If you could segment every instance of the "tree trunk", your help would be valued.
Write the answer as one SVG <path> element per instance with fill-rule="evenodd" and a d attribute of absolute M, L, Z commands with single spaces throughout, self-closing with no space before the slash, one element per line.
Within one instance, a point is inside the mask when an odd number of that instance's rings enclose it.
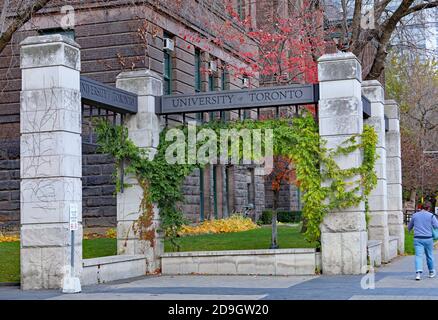
<path fill-rule="evenodd" d="M 228 204 L 228 189 L 227 187 L 228 183 L 227 172 L 227 168 L 225 165 L 221 165 L 222 179 L 222 201 L 223 217 L 225 218 L 229 217 Z"/>
<path fill-rule="evenodd" d="M 273 190 L 274 195 L 273 200 L 273 205 L 272 224 L 272 231 L 271 244 L 270 249 L 275 249 L 279 248 L 278 244 L 277 235 L 277 216 L 278 206 L 279 194 L 279 190 Z"/>
<path fill-rule="evenodd" d="M 415 203 L 416 199 L 416 191 L 414 188 L 412 191 L 411 189 L 410 196 L 410 201 L 414 203 Z"/>
<path fill-rule="evenodd" d="M 307 222 L 308 222 L 306 218 L 304 217 L 303 216 L 301 231 L 300 229 L 300 233 L 305 233 L 307 230 Z"/>

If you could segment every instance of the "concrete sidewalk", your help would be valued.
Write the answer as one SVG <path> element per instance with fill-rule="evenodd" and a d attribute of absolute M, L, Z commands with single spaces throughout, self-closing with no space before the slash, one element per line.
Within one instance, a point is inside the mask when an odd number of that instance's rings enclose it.
<path fill-rule="evenodd" d="M 419 282 L 414 280 L 414 256 L 406 256 L 397 258 L 392 262 L 377 269 L 374 277 L 352 276 L 293 276 L 285 277 L 261 276 L 151 276 L 105 284 L 84 287 L 82 293 L 66 295 L 54 290 L 34 291 L 22 291 L 17 287 L 0 287 L 0 299 L 98 299 L 159 300 L 203 299 L 238 300 L 281 299 L 301 300 L 306 299 L 352 300 L 373 299 L 438 299 L 438 278 L 430 279 L 426 276 Z M 370 284 L 370 280 L 374 280 L 375 289 L 363 289 L 360 282 Z M 438 264 L 438 254 L 435 254 L 435 258 Z"/>

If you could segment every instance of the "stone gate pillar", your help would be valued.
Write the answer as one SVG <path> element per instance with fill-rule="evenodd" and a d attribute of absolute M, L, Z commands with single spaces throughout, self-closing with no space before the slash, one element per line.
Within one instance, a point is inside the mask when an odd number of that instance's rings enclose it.
<path fill-rule="evenodd" d="M 387 206 L 388 210 L 388 219 L 389 235 L 398 238 L 398 249 L 399 253 L 404 253 L 404 229 L 403 222 L 402 199 L 402 177 L 401 154 L 400 129 L 399 123 L 400 115 L 399 107 L 394 100 L 386 100 L 384 108 L 385 114 L 388 118 L 389 129 L 386 133 L 386 147 L 387 151 L 386 156 L 387 186 L 388 202 Z"/>
<path fill-rule="evenodd" d="M 365 123 L 372 126 L 376 131 L 378 138 L 376 149 L 376 153 L 379 157 L 376 161 L 375 170 L 377 177 L 377 185 L 370 193 L 368 201 L 370 218 L 368 226 L 368 232 L 369 240 L 377 240 L 381 241 L 382 256 L 382 262 L 388 262 L 391 258 L 389 252 L 389 235 L 388 226 L 387 203 L 387 183 L 386 160 L 385 124 L 384 111 L 384 90 L 381 84 L 376 80 L 369 80 L 362 83 L 363 95 L 370 101 L 371 107 L 371 116 L 365 120 Z"/>
<path fill-rule="evenodd" d="M 80 277 L 82 261 L 82 203 L 81 126 L 80 67 L 80 56 L 79 45 L 72 40 L 60 35 L 30 37 L 21 42 L 21 58 L 22 82 L 20 120 L 21 142 L 20 154 L 21 200 L 21 289 L 61 288 L 64 276 L 68 276 L 71 259 L 71 240 L 69 228 L 69 215 L 73 209 L 78 213 L 79 229 L 75 233 L 74 253 L 75 275 Z"/>
<path fill-rule="evenodd" d="M 139 71 L 122 72 L 117 77 L 116 84 L 117 88 L 132 92 L 138 95 L 138 113 L 133 115 L 128 115 L 125 121 L 125 125 L 127 126 L 130 138 L 136 145 L 149 151 L 149 154 L 152 158 L 159 142 L 160 124 L 159 118 L 155 113 L 155 101 L 154 96 L 162 96 L 162 80 L 161 76 L 154 72 L 149 70 L 137 70 Z M 162 234 L 157 232 L 155 235 L 156 239 L 155 244 L 139 239 L 139 234 L 134 232 L 133 227 L 140 214 L 140 204 L 143 197 L 143 190 L 134 176 L 129 176 L 125 178 L 125 183 L 132 185 L 117 194 L 117 250 L 118 254 L 141 255 L 147 255 L 147 272 L 151 273 L 157 271 L 160 267 L 160 256 L 164 252 Z M 159 226 L 159 211 L 155 206 L 153 224 L 156 230 Z"/>
<path fill-rule="evenodd" d="M 324 54 L 319 60 L 318 69 L 318 75 L 320 83 L 319 118 L 319 127 L 321 138 L 327 141 L 327 147 L 334 148 L 353 135 L 363 133 L 363 112 L 361 98 L 361 66 L 359 60 L 351 53 Z M 367 262 L 367 238 L 364 203 L 362 201 L 359 206 L 328 213 L 321 224 L 321 238 L 322 270 L 324 274 L 360 274 L 366 272 Z M 359 150 L 347 155 L 338 156 L 336 160 L 341 169 L 344 169 L 361 166 L 363 157 L 361 151 Z M 354 177 L 355 181 L 359 177 Z"/>

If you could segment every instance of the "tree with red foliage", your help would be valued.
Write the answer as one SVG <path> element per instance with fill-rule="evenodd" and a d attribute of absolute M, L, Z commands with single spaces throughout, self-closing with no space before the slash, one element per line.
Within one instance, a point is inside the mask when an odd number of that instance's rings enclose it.
<path fill-rule="evenodd" d="M 325 41 L 325 36 L 328 30 L 324 30 L 323 19 L 323 10 L 319 1 L 307 0 L 294 2 L 288 1 L 276 6 L 272 1 L 262 0 L 255 2 L 251 2 L 250 6 L 257 6 L 258 13 L 248 9 L 246 13 L 238 12 L 233 0 L 217 1 L 212 0 L 205 4 L 212 10 L 208 10 L 196 3 L 192 2 L 168 3 L 168 8 L 196 16 L 197 26 L 209 35 L 204 37 L 197 33 L 184 28 L 178 36 L 189 43 L 188 50 L 193 44 L 207 52 L 211 52 L 213 47 L 220 48 L 238 58 L 233 62 L 228 62 L 224 67 L 234 79 L 244 77 L 250 79 L 249 86 L 256 86 L 284 85 L 298 83 L 317 83 L 317 60 L 324 52 L 326 46 Z M 274 194 L 273 214 L 273 245 L 276 245 L 276 224 L 280 188 L 283 183 L 297 183 L 293 166 L 290 159 L 282 157 L 274 159 L 276 165 L 270 177 Z M 276 112 L 264 112 L 260 119 L 274 117 Z M 289 115 L 294 112 L 280 112 L 280 116 Z M 307 106 L 307 109 L 314 113 L 314 106 Z M 257 14 L 257 20 L 254 16 L 250 14 Z M 202 68 L 202 72 L 210 72 Z M 222 15 L 222 19 L 217 18 Z"/>
<path fill-rule="evenodd" d="M 247 67 L 234 68 L 233 72 L 239 76 L 247 75 L 255 77 L 259 76 L 261 85 L 301 83 L 317 83 L 317 60 L 324 52 L 325 46 L 323 24 L 323 12 L 316 1 L 302 1 L 299 7 L 289 4 L 281 15 L 266 16 L 264 21 L 258 21 L 256 29 L 251 28 L 250 16 L 240 20 L 238 15 L 230 4 L 227 5 L 227 10 L 235 22 L 250 31 L 246 34 L 257 45 L 250 51 L 243 52 L 240 56 L 244 57 Z M 277 230 L 276 225 L 280 190 L 283 183 L 297 184 L 295 171 L 291 159 L 277 156 L 274 160 L 274 169 L 269 178 L 272 179 L 273 198 L 272 239 L 271 247 L 277 247 Z M 220 43 L 237 42 L 245 45 L 245 38 L 240 35 L 222 31 L 223 37 L 216 41 Z M 306 230 L 304 221 L 302 231 Z M 309 106 L 310 111 L 315 112 L 313 108 Z"/>
<path fill-rule="evenodd" d="M 317 83 L 317 60 L 324 52 L 325 46 L 323 24 L 323 12 L 317 2 L 306 0 L 299 4 L 285 4 L 281 14 L 275 11 L 271 14 L 265 13 L 263 21 L 254 21 L 250 15 L 241 17 L 230 0 L 225 2 L 225 9 L 230 18 L 221 25 L 217 25 L 212 29 L 217 30 L 217 36 L 211 40 L 214 44 L 224 47 L 238 48 L 238 56 L 244 60 L 245 64 L 239 66 L 229 65 L 228 68 L 232 70 L 235 77 L 260 78 L 261 84 Z M 240 29 L 244 32 L 236 32 Z"/>
<path fill-rule="evenodd" d="M 277 225 L 276 227 L 278 208 L 279 196 L 282 183 L 298 184 L 296 177 L 296 173 L 291 159 L 283 156 L 275 156 L 274 159 L 274 167 L 269 177 L 272 179 L 273 201 L 272 228 L 272 234 L 271 249 L 278 248 L 277 233 Z"/>
<path fill-rule="evenodd" d="M 324 52 L 325 47 L 323 21 L 323 12 L 317 1 L 306 0 L 299 4 L 292 5 L 290 1 L 285 6 L 281 15 L 273 11 L 272 15 L 266 14 L 263 21 L 257 21 L 255 26 L 252 17 L 248 15 L 243 17 L 236 11 L 231 1 L 226 1 L 226 11 L 231 18 L 222 25 L 212 28 L 217 31 L 217 37 L 211 40 L 217 46 L 238 48 L 238 56 L 244 60 L 244 64 L 239 66 L 231 65 L 227 66 L 235 77 L 259 78 L 259 85 L 283 85 L 295 83 L 317 83 L 317 60 Z M 290 158 L 276 157 L 274 161 L 275 166 L 269 178 L 272 179 L 273 201 L 272 232 L 272 239 L 271 248 L 278 248 L 276 225 L 280 190 L 283 183 L 298 184 L 294 168 Z M 235 32 L 236 25 L 246 32 Z M 315 112 L 313 106 L 307 106 L 310 111 Z M 302 231 L 306 229 L 304 221 Z M 269 118 L 269 113 L 264 115 Z"/>

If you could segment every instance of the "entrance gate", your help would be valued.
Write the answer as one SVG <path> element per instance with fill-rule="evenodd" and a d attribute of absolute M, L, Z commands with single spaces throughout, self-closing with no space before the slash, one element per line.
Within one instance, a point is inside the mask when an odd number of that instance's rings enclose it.
<path fill-rule="evenodd" d="M 325 274 L 357 274 L 366 272 L 367 238 L 381 242 L 382 261 L 387 261 L 403 249 L 404 235 L 401 202 L 401 173 L 399 119 L 398 105 L 391 101 L 385 101 L 381 84 L 375 81 L 362 82 L 360 63 L 354 55 L 348 53 L 325 55 L 320 58 L 318 68 L 319 85 L 304 85 L 203 93 L 192 95 L 162 96 L 162 76 L 149 70 L 124 71 L 117 77 L 116 86 L 120 90 L 80 77 L 80 48 L 74 41 L 58 34 L 26 38 L 21 44 L 22 87 L 20 116 L 21 144 L 20 152 L 21 180 L 21 280 L 23 289 L 61 288 L 64 278 L 72 275 L 87 284 L 114 280 L 159 270 L 162 251 L 162 239 L 157 238 L 157 246 L 143 245 L 128 229 L 137 218 L 141 188 L 132 181 L 132 187 L 117 195 L 118 211 L 118 233 L 128 233 L 128 240 L 117 248 L 124 256 L 102 258 L 98 263 L 82 260 L 82 191 L 81 140 L 94 144 L 95 140 L 92 131 L 93 119 L 100 116 L 111 118 L 114 123 L 126 124 L 131 140 L 140 148 L 157 148 L 160 127 L 159 116 L 169 117 L 180 114 L 184 119 L 191 113 L 254 109 L 260 117 L 262 108 L 274 108 L 280 116 L 281 108 L 294 107 L 314 104 L 317 110 L 320 136 L 333 148 L 349 137 L 362 133 L 364 120 L 375 128 L 379 137 L 378 153 L 381 158 L 377 164 L 378 185 L 371 195 L 369 205 L 371 218 L 367 233 L 364 215 L 364 203 L 357 207 L 331 213 L 325 217 L 321 227 L 322 269 Z M 336 160 L 342 168 L 360 167 L 362 155 L 358 152 L 340 157 Z M 70 237 L 72 226 L 77 226 L 77 234 L 73 242 Z M 159 223 L 158 209 L 153 223 Z M 70 273 L 71 265 L 75 266 L 74 272 Z"/>

